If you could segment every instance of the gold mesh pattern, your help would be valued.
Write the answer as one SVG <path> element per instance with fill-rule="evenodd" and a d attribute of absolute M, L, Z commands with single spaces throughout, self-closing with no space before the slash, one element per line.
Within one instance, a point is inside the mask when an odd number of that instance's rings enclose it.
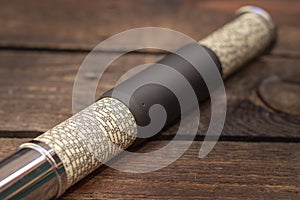
<path fill-rule="evenodd" d="M 239 16 L 229 23 L 225 25 L 199 42 L 201 44 L 209 48 L 214 51 L 220 60 L 222 67 L 223 73 L 223 77 L 226 78 L 244 64 L 252 59 L 256 56 L 261 53 L 269 46 L 272 41 L 274 31 L 268 24 L 265 19 L 255 13 L 248 12 L 243 14 Z"/>
<path fill-rule="evenodd" d="M 101 165 L 103 163 L 110 159 L 133 143 L 137 134 L 137 126 L 133 116 L 129 109 L 124 104 L 117 100 L 112 98 L 103 98 L 67 120 L 34 139 L 45 143 L 53 149 L 62 161 L 67 175 L 67 187 L 69 187 L 81 179 Z"/>

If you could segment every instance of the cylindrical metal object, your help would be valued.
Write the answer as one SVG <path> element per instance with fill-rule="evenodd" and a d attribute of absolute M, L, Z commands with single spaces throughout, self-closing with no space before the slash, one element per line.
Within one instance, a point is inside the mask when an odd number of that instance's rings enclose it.
<path fill-rule="evenodd" d="M 66 175 L 63 164 L 59 157 L 53 149 L 43 143 L 32 141 L 34 142 L 22 144 L 19 150 L 5 159 L 0 164 L 0 177 L 1 199 L 9 199 L 13 198 L 18 199 L 39 199 L 41 196 L 46 199 L 50 199 L 54 197 L 59 197 L 66 190 Z"/>
<path fill-rule="evenodd" d="M 167 124 L 175 120 L 181 112 L 175 96 L 163 87 L 154 84 L 144 86 L 135 92 L 130 103 L 126 104 L 121 97 L 111 95 L 111 91 L 106 92 L 100 100 L 28 143 L 22 144 L 19 151 L 4 160 L 0 164 L 0 198 L 49 199 L 60 196 L 66 189 L 74 184 L 105 162 L 109 160 L 136 141 L 139 126 L 147 125 L 149 121 L 148 110 L 154 104 L 160 104 L 165 107 L 168 115 Z M 230 22 L 199 42 L 205 49 L 206 55 L 215 62 L 223 78 L 228 77 L 246 63 L 272 47 L 276 38 L 276 28 L 269 15 L 262 9 L 255 7 L 244 7 L 238 11 L 238 15 Z M 203 100 L 209 96 L 205 83 L 200 74 L 196 72 L 192 66 L 183 59 L 171 53 L 158 63 L 171 66 L 185 77 L 194 89 L 199 101 Z M 147 69 L 121 84 L 120 87 L 134 84 L 137 79 L 158 74 L 169 82 L 176 81 L 155 66 Z M 194 55 L 193 45 L 188 45 L 179 50 L 183 55 L 193 55 L 198 67 L 202 67 L 203 55 Z"/>

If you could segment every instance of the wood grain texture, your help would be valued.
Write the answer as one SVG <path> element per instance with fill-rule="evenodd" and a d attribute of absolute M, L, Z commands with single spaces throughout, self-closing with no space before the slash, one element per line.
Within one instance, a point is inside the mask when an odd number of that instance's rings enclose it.
<path fill-rule="evenodd" d="M 182 157 L 172 164 L 165 168 L 154 172 L 143 174 L 132 174 L 122 172 L 108 168 L 100 170 L 89 177 L 90 179 L 77 185 L 65 194 L 62 199 L 108 199 L 112 198 L 123 199 L 141 199 L 145 198 L 154 199 L 231 199 L 239 198 L 252 199 L 298 199 L 300 191 L 299 186 L 300 182 L 299 171 L 300 157 L 298 144 L 264 143 L 249 143 L 219 142 L 211 153 L 205 158 L 201 160 L 197 157 L 201 142 L 195 142 L 190 148 Z M 167 142 L 158 141 L 146 144 L 139 152 L 148 152 L 164 146 Z M 125 157 L 119 161 L 124 165 L 139 165 Z M 145 163 L 158 162 L 164 158 L 158 158 L 154 161 L 145 159 Z M 179 149 L 184 142 L 178 142 Z"/>
<path fill-rule="evenodd" d="M 300 148 L 298 143 L 251 143 L 229 142 L 219 142 L 211 153 L 205 158 L 200 160 L 197 156 L 202 142 L 194 142 L 187 152 L 178 160 L 165 168 L 151 173 L 141 174 L 136 174 L 121 172 L 110 168 L 102 167 L 70 189 L 61 199 L 141 199 L 145 198 L 156 199 L 208 199 L 212 198 L 231 199 L 238 197 L 240 198 L 259 199 L 298 199 L 300 191 L 299 185 L 300 181 L 299 173 L 300 167 Z M 6 144 L 0 146 L 0 159 L 3 158 L 3 152 L 7 153 L 12 152 L 16 145 L 20 144 L 25 139 L 13 139 L 1 138 L 0 142 Z M 137 152 L 149 152 L 160 148 L 168 143 L 167 141 L 156 141 L 147 143 Z M 125 156 L 120 158 L 119 162 L 124 165 L 133 165 L 137 167 L 142 163 L 129 159 Z M 181 148 L 184 143 L 183 141 L 178 141 L 178 148 Z M 153 162 L 146 157 L 143 161 Z M 157 162 L 164 158 L 157 158 Z"/>
<path fill-rule="evenodd" d="M 131 28 L 150 26 L 169 28 L 182 32 L 195 39 L 199 40 L 231 19 L 238 8 L 247 4 L 260 6 L 266 9 L 271 13 L 279 27 L 279 38 L 278 53 L 285 54 L 291 50 L 298 50 L 297 57 L 299 54 L 300 38 L 299 40 L 300 31 L 298 26 L 298 22 L 300 2 L 291 0 L 287 3 L 281 0 L 267 1 L 252 0 L 246 2 L 234 0 L 226 1 L 197 1 L 191 0 L 187 1 L 179 0 L 174 1 L 166 0 L 157 2 L 149 0 L 112 1 L 91 1 L 87 2 L 63 0 L 63 1 L 42 1 L 35 0 L 28 2 L 17 0 L 1 1 L 0 14 L 0 26 L 2 30 L 0 34 L 0 46 L 5 47 L 15 47 L 49 49 L 57 49 L 90 50 L 101 41 L 112 35 Z M 107 47 L 107 50 L 125 50 L 126 47 L 116 43 L 114 46 Z M 160 41 L 166 44 L 172 42 L 171 40 Z M 138 38 L 142 41 L 147 38 Z M 292 42 L 289 38 L 293 38 Z"/>
<path fill-rule="evenodd" d="M 0 138 L 0 160 L 4 159 L 6 157 L 15 152 L 20 145 L 31 140 L 31 138 Z"/>
<path fill-rule="evenodd" d="M 37 132 L 44 132 L 72 115 L 72 88 L 77 71 L 86 54 L 58 53 L 42 53 L 21 51 L 17 52 L 10 52 L 0 51 L 0 85 L 1 83 L 0 92 L 1 96 L 0 111 L 1 120 L 0 124 L 2 132 L 9 131 L 20 131 L 26 134 L 31 132 L 33 136 Z M 109 68 L 100 83 L 98 95 L 111 88 L 122 75 L 135 64 L 142 64 L 146 62 L 154 62 L 159 56 L 131 55 L 124 59 L 120 59 L 117 66 L 113 65 Z M 86 74 L 87 84 L 89 80 L 94 80 L 92 76 L 98 76 L 91 74 Z"/>
<path fill-rule="evenodd" d="M 185 154 L 178 160 L 167 167 L 152 173 L 142 174 L 133 174 L 121 172 L 103 166 L 69 190 L 61 199 L 232 199 L 299 199 L 300 193 L 300 136 L 299 99 L 300 55 L 299 0 L 279 0 L 267 1 L 251 0 L 246 2 L 237 0 L 222 1 L 170 0 L 157 1 L 147 0 L 107 1 L 72 1 L 68 0 L 40 1 L 2 0 L 0 10 L 0 160 L 16 150 L 18 146 L 54 126 L 72 115 L 71 106 L 73 82 L 77 71 L 86 54 L 97 44 L 108 37 L 131 28 L 147 26 L 155 26 L 169 28 L 182 32 L 198 41 L 225 23 L 233 17 L 235 10 L 241 6 L 249 4 L 261 6 L 270 12 L 278 26 L 279 36 L 277 45 L 271 55 L 264 56 L 247 65 L 225 81 L 228 105 L 226 122 L 221 138 L 211 153 L 203 160 L 198 159 L 198 154 L 210 117 L 210 101 L 203 103 L 201 107 L 201 121 L 196 140 Z M 97 96 L 113 86 L 124 73 L 136 65 L 157 61 L 164 56 L 164 52 L 151 49 L 146 49 L 141 52 L 131 53 L 113 63 L 101 80 L 97 92 Z M 149 152 L 166 145 L 173 138 L 179 124 L 175 124 L 162 132 L 160 136 L 145 143 L 142 148 L 137 148 L 137 152 Z M 117 51 L 127 50 L 122 44 L 116 44 L 104 48 L 102 54 L 110 55 Z M 124 165 L 138 166 L 142 161 L 134 161 L 121 156 L 119 162 Z M 190 138 L 189 125 L 185 127 L 186 135 L 176 142 L 179 148 Z M 97 74 L 90 73 L 85 75 L 87 82 L 97 79 Z M 172 45 L 173 41 L 156 38 L 164 44 Z M 155 162 L 146 158 L 146 164 Z M 275 76 L 278 81 L 269 83 Z M 141 37 L 136 40 L 149 40 Z M 160 162 L 162 158 L 154 160 Z"/>
<path fill-rule="evenodd" d="M 80 53 L 61 53 L 14 51 L 1 51 L 0 54 L 0 81 L 1 85 L 0 90 L 0 117 L 1 135 L 11 137 L 16 136 L 21 137 L 22 136 L 33 137 L 49 129 L 72 115 L 72 89 L 75 76 L 80 64 L 86 54 Z M 230 78 L 226 82 L 226 88 L 228 103 L 227 119 L 222 136 L 261 137 L 282 137 L 299 138 L 299 132 L 300 122 L 298 117 L 290 114 L 269 108 L 257 95 L 257 91 L 260 84 L 269 77 L 275 75 L 287 79 L 291 77 L 300 77 L 299 60 L 266 56 L 246 66 L 238 73 Z M 164 55 L 132 53 L 125 56 L 116 61 L 107 71 L 101 80 L 97 93 L 98 97 L 103 92 L 113 87 L 119 78 L 128 70 L 137 65 L 149 62 L 155 62 Z M 208 101 L 201 106 L 201 127 L 199 130 L 199 135 L 203 135 L 209 123 L 210 117 L 210 106 Z M 163 133 L 163 135 L 175 135 L 177 124 Z M 93 79 L 92 75 L 98 77 L 94 74 L 87 74 L 87 83 Z M 188 128 L 186 124 L 187 133 L 185 134 L 189 135 Z M 289 98 L 284 96 L 281 98 Z"/>
<path fill-rule="evenodd" d="M 264 102 L 274 109 L 282 112 L 297 116 L 300 116 L 300 81 L 300 77 L 295 77 L 295 80 L 283 80 L 277 77 L 278 76 L 274 76 L 267 79 L 262 83 L 258 89 L 258 92 Z M 276 96 L 273 95 L 276 94 Z"/>

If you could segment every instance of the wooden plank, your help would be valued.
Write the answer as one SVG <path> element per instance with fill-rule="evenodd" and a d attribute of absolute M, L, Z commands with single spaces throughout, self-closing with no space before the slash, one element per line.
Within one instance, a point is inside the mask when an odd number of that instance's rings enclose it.
<path fill-rule="evenodd" d="M 19 52 L 6 52 L 0 51 L 0 75 L 1 95 L 0 116 L 1 131 L 5 133 L 7 131 L 19 131 L 24 132 L 26 136 L 31 136 L 38 132 L 45 131 L 51 127 L 66 119 L 72 115 L 72 89 L 75 76 L 81 62 L 83 61 L 85 54 L 59 53 L 41 53 L 21 51 Z M 101 87 L 99 89 L 98 96 L 105 91 L 111 88 L 122 74 L 132 67 L 131 61 L 127 58 L 119 60 L 117 66 L 113 65 L 107 70 L 107 74 L 103 76 Z M 158 56 L 150 56 L 138 55 L 136 56 L 128 56 L 135 59 L 136 64 L 141 63 L 150 62 L 160 57 Z M 87 75 L 87 81 L 92 80 L 91 75 Z"/>
<path fill-rule="evenodd" d="M 165 0 L 160 2 L 144 0 L 134 1 L 91 1 L 87 2 L 63 0 L 64 1 L 45 1 L 31 0 L 30 2 L 17 0 L 1 1 L 0 14 L 0 25 L 1 29 L 0 38 L 0 46 L 14 48 L 67 49 L 80 50 L 90 50 L 97 44 L 108 37 L 112 35 L 131 28 L 150 26 L 169 28 L 179 31 L 197 40 L 202 38 L 232 18 L 236 9 L 246 4 L 245 2 L 234 0 L 224 2 L 220 0 L 216 1 L 197 1 L 193 0 L 185 1 L 182 0 L 174 1 Z M 275 0 L 271 2 L 267 1 L 251 0 L 247 4 L 261 6 L 268 10 L 272 15 L 279 28 L 279 44 L 276 52 L 282 54 L 293 51 L 299 56 L 300 38 L 299 40 L 300 30 L 298 24 L 300 2 L 292 0 L 287 1 Z M 107 47 L 107 50 L 126 50 L 125 46 L 118 44 Z M 171 44 L 173 41 L 164 40 L 161 44 Z M 141 38 L 142 41 L 148 38 Z"/>
<path fill-rule="evenodd" d="M 15 136 L 22 137 L 33 137 L 47 130 L 72 115 L 71 106 L 73 81 L 80 64 L 84 58 L 85 54 L 77 53 L 48 53 L 16 51 L 0 51 L 0 96 L 1 100 L 0 105 L 0 135 L 7 137 L 11 137 Z M 279 58 L 272 56 L 266 56 L 250 64 L 234 76 L 233 76 L 226 81 L 226 88 L 228 103 L 227 119 L 224 130 L 222 134 L 224 136 L 294 138 L 299 138 L 299 129 L 300 125 L 299 118 L 292 113 L 284 112 L 280 112 L 280 109 L 274 109 L 266 104 L 257 93 L 258 88 L 264 80 L 276 75 L 280 78 L 288 80 L 300 76 L 299 64 L 300 60 L 294 59 Z M 128 70 L 137 65 L 149 62 L 154 62 L 164 55 L 151 55 L 147 54 L 133 53 L 125 56 L 116 61 L 108 68 L 107 72 L 102 78 L 98 90 L 97 95 L 99 95 L 104 91 L 111 88 L 122 75 Z M 203 135 L 210 119 L 210 107 L 209 102 L 205 102 L 201 108 L 201 128 L 198 134 Z M 174 135 L 177 125 L 176 124 L 162 134 L 170 136 Z M 278 99 L 277 89 L 275 94 L 269 93 L 268 96 L 276 95 Z M 286 99 L 288 96 L 281 95 L 281 98 Z M 89 74 L 86 80 L 92 80 Z M 299 84 L 295 83 L 294 86 L 299 88 Z M 187 124 L 187 134 L 189 135 Z"/>
<path fill-rule="evenodd" d="M 106 199 L 110 198 L 119 199 L 141 199 L 145 198 L 156 199 L 199 199 L 214 198 L 231 199 L 235 198 L 260 199 L 298 199 L 300 191 L 299 185 L 300 183 L 300 147 L 298 143 L 263 143 L 229 142 L 219 142 L 207 157 L 203 159 L 198 159 L 198 152 L 202 142 L 194 142 L 185 154 L 179 159 L 170 165 L 157 171 L 143 174 L 127 173 L 104 167 L 100 168 L 85 179 L 74 186 L 64 195 L 62 199 Z M 1 145 L 0 148 L 0 159 L 3 158 L 3 152 L 8 153 L 8 148 L 12 152 L 16 145 L 21 143 L 24 140 L 16 139 L 0 138 Z M 169 141 L 155 141 L 147 143 L 136 152 L 148 152 L 156 150 L 166 145 Z M 125 156 L 119 159 L 120 164 L 134 166 L 138 167 L 141 162 L 130 159 Z M 144 161 L 150 164 L 155 161 L 146 156 Z M 178 148 L 182 148 L 185 142 L 183 141 L 177 141 Z M 164 157 L 158 157 L 155 162 L 161 162 Z"/>
<path fill-rule="evenodd" d="M 89 198 L 104 199 L 112 198 L 129 199 L 135 198 L 140 199 L 144 198 L 157 199 L 191 199 L 214 198 L 228 199 L 237 198 L 247 198 L 264 199 L 268 198 L 283 199 L 298 199 L 300 191 L 299 186 L 300 182 L 299 171 L 300 157 L 298 144 L 266 143 L 249 143 L 219 142 L 211 153 L 205 158 L 201 160 L 197 157 L 199 148 L 202 143 L 196 142 L 190 148 L 181 158 L 172 164 L 165 168 L 154 172 L 143 174 L 134 174 L 126 173 L 115 170 L 109 168 L 100 170 L 92 175 L 90 179 L 78 184 L 65 195 L 62 199 L 85 199 Z M 155 150 L 167 144 L 167 142 L 156 141 L 146 145 L 140 152 Z M 134 163 L 124 157 L 120 162 L 124 165 L 131 165 Z M 150 160 L 145 159 L 146 164 L 154 161 Z M 178 142 L 178 148 L 180 148 L 183 142 Z M 159 158 L 155 161 L 159 162 L 164 158 Z"/>
<path fill-rule="evenodd" d="M 268 137 L 272 135 L 286 138 L 292 135 L 298 137 L 300 124 L 299 117 L 293 116 L 294 112 L 286 110 L 286 112 L 281 112 L 284 108 L 284 104 L 278 105 L 274 110 L 274 107 L 270 107 L 271 103 L 271 98 L 264 102 L 258 92 L 259 88 L 263 86 L 267 80 L 276 78 L 274 79 L 283 80 L 277 84 L 293 86 L 291 90 L 273 90 L 265 91 L 265 94 L 282 102 L 288 101 L 287 105 L 299 106 L 300 101 L 292 102 L 294 92 L 294 88 L 300 88 L 299 82 L 294 81 L 299 80 L 300 74 L 300 70 L 293 67 L 286 67 L 288 66 L 297 65 L 298 59 L 283 59 L 270 56 L 265 56 L 249 65 L 226 82 L 228 104 L 226 124 L 223 131 L 232 136 L 239 134 L 241 137 L 245 131 L 248 137 L 253 137 L 257 136 Z M 276 87 L 275 83 L 272 87 Z M 286 95 L 280 95 L 284 93 Z M 234 106 L 230 106 L 231 103 Z"/>
<path fill-rule="evenodd" d="M 30 141 L 30 138 L 0 138 L 0 160 L 1 160 L 8 156 L 17 150 L 18 147 L 23 143 Z"/>

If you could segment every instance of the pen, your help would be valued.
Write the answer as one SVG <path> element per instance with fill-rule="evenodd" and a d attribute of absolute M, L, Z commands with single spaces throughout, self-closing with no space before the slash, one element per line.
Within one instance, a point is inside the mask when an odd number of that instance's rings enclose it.
<path fill-rule="evenodd" d="M 167 115 L 165 126 L 171 123 L 180 116 L 180 110 L 175 96 L 162 86 L 152 84 L 142 86 L 133 94 L 129 103 L 125 103 L 122 95 L 114 95 L 112 90 L 108 91 L 96 102 L 70 118 L 29 142 L 22 144 L 16 152 L 0 162 L 0 199 L 52 199 L 60 196 L 70 187 L 100 166 L 103 163 L 111 159 L 119 153 L 137 141 L 141 132 L 138 127 L 148 125 L 150 120 L 148 114 L 149 108 L 155 104 L 160 104 L 165 108 Z M 276 28 L 269 14 L 260 8 L 251 6 L 247 6 L 239 9 L 234 19 L 199 42 L 209 56 L 217 66 L 221 76 L 225 79 L 245 64 L 260 55 L 271 50 L 275 43 L 276 37 Z M 184 76 L 189 82 L 194 90 L 199 102 L 205 100 L 209 95 L 204 81 L 191 64 L 182 58 L 174 54 L 170 54 L 158 62 L 171 67 Z M 149 76 L 156 76 L 163 77 L 165 82 L 176 83 L 178 87 L 182 84 L 164 72 L 159 66 L 151 66 L 117 86 L 119 91 L 135 84 L 139 80 Z M 205 63 L 202 56 L 195 54 L 195 45 L 186 45 L 177 51 L 183 54 L 194 57 L 199 67 Z M 191 108 L 196 105 L 190 105 Z"/>

